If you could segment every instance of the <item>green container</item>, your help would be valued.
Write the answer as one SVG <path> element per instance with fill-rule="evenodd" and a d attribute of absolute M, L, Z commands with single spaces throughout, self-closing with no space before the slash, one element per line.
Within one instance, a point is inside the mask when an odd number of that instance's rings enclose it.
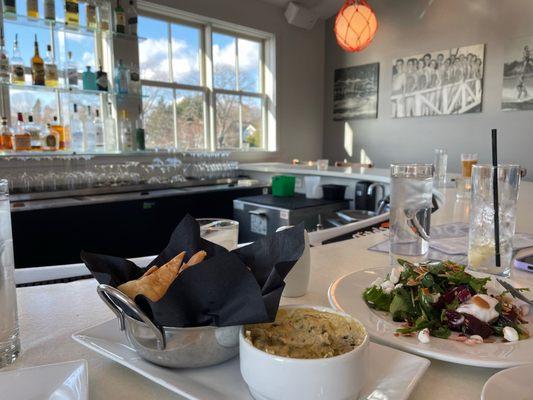
<path fill-rule="evenodd" d="M 276 197 L 289 197 L 294 196 L 295 190 L 295 176 L 277 175 L 272 177 L 272 195 Z"/>

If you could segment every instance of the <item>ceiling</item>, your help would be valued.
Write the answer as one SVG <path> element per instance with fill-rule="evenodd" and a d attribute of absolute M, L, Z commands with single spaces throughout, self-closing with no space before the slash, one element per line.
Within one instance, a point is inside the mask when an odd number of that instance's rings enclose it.
<path fill-rule="evenodd" d="M 328 18 L 336 14 L 339 10 L 344 2 L 343 0 L 295 0 L 294 2 L 308 9 L 318 16 L 325 18 Z M 269 3 L 279 7 L 285 8 L 290 0 L 261 0 L 261 1 Z"/>

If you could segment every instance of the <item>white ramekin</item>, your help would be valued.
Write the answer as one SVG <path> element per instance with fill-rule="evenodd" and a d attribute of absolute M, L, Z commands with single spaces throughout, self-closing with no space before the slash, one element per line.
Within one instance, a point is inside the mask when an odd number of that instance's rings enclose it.
<path fill-rule="evenodd" d="M 254 399 L 259 400 L 294 400 L 298 399 L 313 400 L 346 400 L 356 398 L 364 385 L 369 343 L 367 334 L 362 344 L 350 352 L 338 356 L 321 359 L 298 359 L 272 355 L 256 348 L 245 339 L 243 326 L 239 335 L 240 368 L 243 378 L 247 384 Z M 360 322 L 348 315 L 326 307 L 299 305 L 279 307 L 284 309 L 301 308 L 308 308 L 340 315 L 361 324 Z"/>

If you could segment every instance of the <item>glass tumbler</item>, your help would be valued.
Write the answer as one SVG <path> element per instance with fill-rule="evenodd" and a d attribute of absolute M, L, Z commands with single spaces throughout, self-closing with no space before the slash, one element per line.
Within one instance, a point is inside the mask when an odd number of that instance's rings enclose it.
<path fill-rule="evenodd" d="M 18 324 L 16 291 L 14 279 L 14 262 L 10 207 L 8 192 L 8 184 L 6 180 L 0 180 L 0 368 L 13 363 L 19 354 L 20 348 L 19 329 Z"/>
<path fill-rule="evenodd" d="M 468 257 L 468 269 L 506 277 L 511 274 L 512 242 L 515 231 L 516 219 L 516 209 L 521 175 L 520 177 L 521 168 L 517 165 L 498 165 L 497 170 L 498 197 L 499 209 L 499 241 L 500 267 L 496 266 L 495 220 L 493 175 L 496 167 L 489 165 L 474 165 L 472 176 L 472 192 L 470 216 Z"/>
<path fill-rule="evenodd" d="M 446 179 L 447 165 L 448 155 L 446 149 L 435 149 L 434 154 L 434 182 L 436 187 L 442 187 L 446 183 Z"/>
<path fill-rule="evenodd" d="M 237 247 L 238 243 L 239 223 L 233 220 L 216 218 L 200 218 L 196 220 L 200 226 L 200 236 L 205 239 L 226 248 L 226 249 L 231 251 Z"/>
<path fill-rule="evenodd" d="M 390 232 L 389 236 L 391 264 L 396 264 L 398 258 L 406 259 L 414 262 L 426 260 L 429 248 L 430 223 L 432 208 L 433 170 L 433 164 L 391 164 L 390 213 Z"/>

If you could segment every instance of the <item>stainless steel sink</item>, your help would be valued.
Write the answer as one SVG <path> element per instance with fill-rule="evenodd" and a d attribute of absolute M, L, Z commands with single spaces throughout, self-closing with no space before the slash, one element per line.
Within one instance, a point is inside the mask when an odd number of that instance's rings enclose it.
<path fill-rule="evenodd" d="M 373 217 L 377 215 L 375 212 L 366 210 L 342 210 L 335 212 L 337 216 L 347 223 L 351 223 L 367 219 Z"/>

